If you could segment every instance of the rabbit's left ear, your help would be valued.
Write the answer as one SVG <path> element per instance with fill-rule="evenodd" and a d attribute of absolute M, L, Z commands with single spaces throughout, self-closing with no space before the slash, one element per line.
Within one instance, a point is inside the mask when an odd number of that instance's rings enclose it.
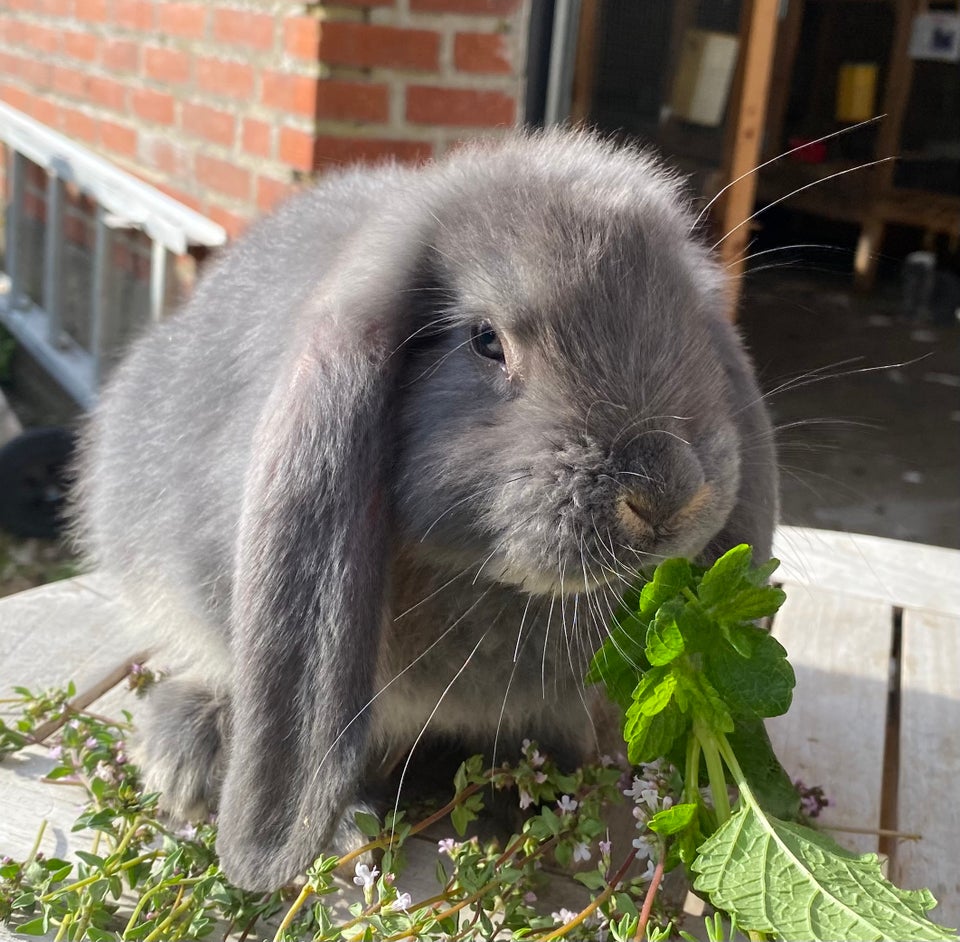
<path fill-rule="evenodd" d="M 402 365 L 404 340 L 415 331 L 416 259 L 365 244 L 362 258 L 349 258 L 325 279 L 261 416 L 252 449 L 237 545 L 232 621 L 235 664 L 230 743 L 220 811 L 218 847 L 226 874 L 245 889 L 273 889 L 292 879 L 325 849 L 346 805 L 353 800 L 366 762 L 369 704 L 373 696 L 381 630 L 385 616 L 389 539 L 386 473 L 391 465 L 396 376 Z M 420 245 L 408 232 L 405 245 Z"/>

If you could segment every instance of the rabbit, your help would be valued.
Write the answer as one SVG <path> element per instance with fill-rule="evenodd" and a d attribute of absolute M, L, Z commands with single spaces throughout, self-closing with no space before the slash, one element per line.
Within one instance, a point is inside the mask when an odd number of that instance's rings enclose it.
<path fill-rule="evenodd" d="M 75 506 L 79 537 L 93 562 L 112 577 L 129 616 L 180 672 L 155 687 L 143 725 L 146 785 L 163 793 L 164 807 L 180 819 L 218 809 L 218 851 L 227 876 L 246 889 L 276 889 L 351 833 L 351 815 L 380 775 L 427 732 L 489 750 L 532 738 L 574 763 L 598 742 L 582 680 L 589 657 L 603 639 L 617 597 L 642 567 L 675 554 L 708 561 L 740 541 L 768 557 L 777 510 L 777 471 L 770 422 L 745 348 L 729 320 L 724 271 L 700 241 L 682 181 L 649 154 L 580 131 L 511 132 L 493 143 L 473 143 L 421 168 L 386 166 L 332 172 L 255 224 L 210 266 L 185 307 L 140 338 L 103 391 L 85 434 Z"/>

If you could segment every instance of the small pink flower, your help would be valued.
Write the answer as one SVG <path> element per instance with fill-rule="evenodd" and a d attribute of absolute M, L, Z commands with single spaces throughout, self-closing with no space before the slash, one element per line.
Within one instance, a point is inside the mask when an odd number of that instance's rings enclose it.
<path fill-rule="evenodd" d="M 559 801 L 558 806 L 559 809 L 562 814 L 566 814 L 574 812 L 578 806 L 579 803 L 569 795 L 563 795 Z"/>
<path fill-rule="evenodd" d="M 519 806 L 521 809 L 525 809 L 533 804 L 533 798 L 531 794 L 522 788 L 519 791 Z"/>
<path fill-rule="evenodd" d="M 589 861 L 591 857 L 591 853 L 587 843 L 583 842 L 575 844 L 573 851 L 573 862 L 584 862 Z"/>
<path fill-rule="evenodd" d="M 438 841 L 438 853 L 445 853 L 451 857 L 458 846 L 457 842 L 452 838 L 446 838 Z"/>

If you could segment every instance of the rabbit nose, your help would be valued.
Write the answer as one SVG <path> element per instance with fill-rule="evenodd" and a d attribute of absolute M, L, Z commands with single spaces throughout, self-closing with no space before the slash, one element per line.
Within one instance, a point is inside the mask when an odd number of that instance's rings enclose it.
<path fill-rule="evenodd" d="M 627 491 L 618 497 L 617 506 L 617 515 L 623 529 L 633 540 L 642 541 L 651 540 L 655 535 L 654 525 L 651 521 L 652 514 L 643 495 L 634 491 Z"/>

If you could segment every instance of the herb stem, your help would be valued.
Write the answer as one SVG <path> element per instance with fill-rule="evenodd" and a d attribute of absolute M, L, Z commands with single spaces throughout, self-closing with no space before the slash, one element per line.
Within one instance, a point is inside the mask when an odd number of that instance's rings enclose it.
<path fill-rule="evenodd" d="M 666 852 L 666 848 L 662 846 L 660 857 L 657 863 L 645 897 L 634 938 L 637 942 L 641 942 L 645 935 L 656 894 L 663 876 L 664 866 L 663 862 Z"/>
<path fill-rule="evenodd" d="M 314 892 L 314 886 L 308 881 L 301 890 L 297 897 L 289 908 L 275 934 L 273 942 L 280 942 L 283 934 L 291 924 L 299 911 Z"/>
<path fill-rule="evenodd" d="M 706 764 L 711 792 L 717 817 L 718 826 L 722 826 L 731 816 L 731 809 L 721 754 L 730 766 L 738 785 L 743 781 L 743 774 L 724 736 L 720 733 L 719 737 L 695 719 L 694 724 L 694 735 L 700 743 Z M 725 752 L 722 748 L 727 745 Z M 731 758 L 734 764 L 730 765 Z"/>

